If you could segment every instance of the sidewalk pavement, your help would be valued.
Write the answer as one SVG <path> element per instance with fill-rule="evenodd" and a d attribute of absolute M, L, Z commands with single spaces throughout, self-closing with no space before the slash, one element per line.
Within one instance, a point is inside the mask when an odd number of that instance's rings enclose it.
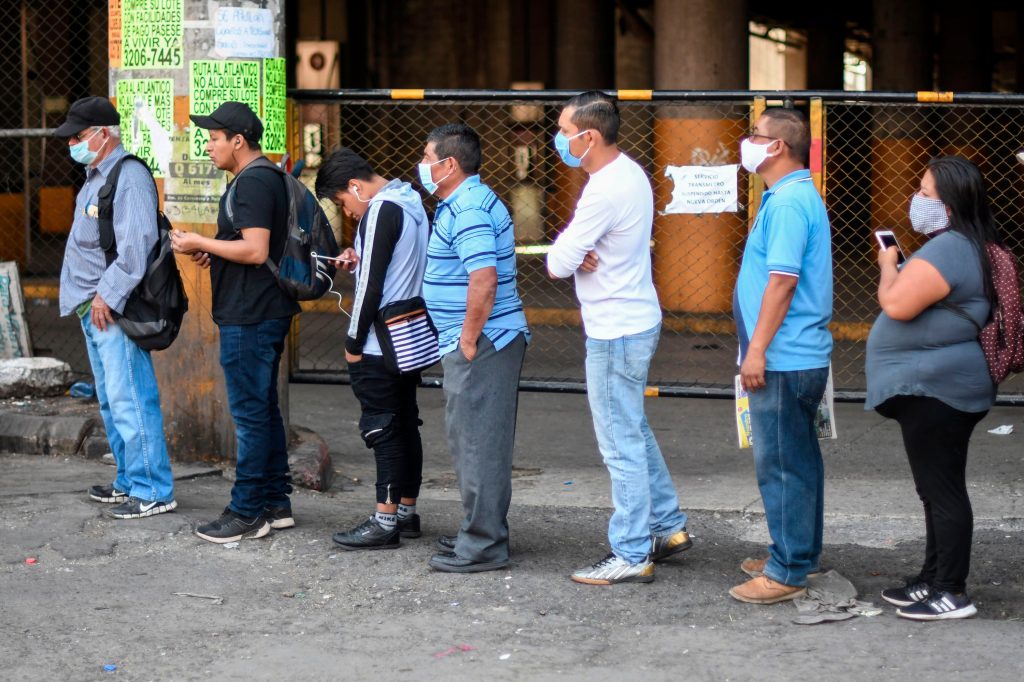
<path fill-rule="evenodd" d="M 979 427 L 972 442 L 969 477 L 976 516 L 975 552 L 969 588 L 981 614 L 972 621 L 921 625 L 898 620 L 889 606 L 881 616 L 812 627 L 792 625 L 793 605 L 755 607 L 732 601 L 726 591 L 745 577 L 736 569 L 740 559 L 763 555 L 766 535 L 749 452 L 736 449 L 732 404 L 724 400 L 650 399 L 647 410 L 689 516 L 694 548 L 657 568 L 655 583 L 601 588 L 570 583 L 567 573 L 604 555 L 610 484 L 595 445 L 584 395 L 521 393 L 511 524 L 514 562 L 510 570 L 469 576 L 435 574 L 426 566 L 436 534 L 454 530 L 459 518 L 458 498 L 443 434 L 443 394 L 434 388 L 420 391 L 426 459 L 420 509 L 425 535 L 392 552 L 338 552 L 329 534 L 357 523 L 372 510 L 373 459 L 358 436 L 356 403 L 348 386 L 291 386 L 292 423 L 314 429 L 329 442 L 338 475 L 330 493 L 295 492 L 296 527 L 229 550 L 194 538 L 193 526 L 217 515 L 227 500 L 231 483 L 205 468 L 176 465 L 178 512 L 136 521 L 113 521 L 83 494 L 88 485 L 109 480 L 112 470 L 96 461 L 20 455 L 0 456 L 0 660 L 0 679 L 22 679 L 42 673 L 56 679 L 108 679 L 103 665 L 118 665 L 117 674 L 130 679 L 370 679 L 386 674 L 404 679 L 668 679 L 829 679 L 860 680 L 951 679 L 1020 680 L 1024 675 L 1020 644 L 1024 635 L 1024 501 L 1024 410 L 997 407 Z M 923 523 L 897 428 L 856 404 L 837 404 L 839 440 L 825 443 L 827 485 L 824 565 L 846 574 L 868 600 L 917 569 L 923 550 Z M 995 437 L 986 430 L 1013 423 L 1021 433 Z"/>

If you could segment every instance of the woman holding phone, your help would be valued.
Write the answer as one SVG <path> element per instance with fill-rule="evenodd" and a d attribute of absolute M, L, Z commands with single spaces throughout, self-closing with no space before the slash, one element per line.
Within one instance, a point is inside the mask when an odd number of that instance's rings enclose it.
<path fill-rule="evenodd" d="M 975 165 L 962 157 L 932 158 L 908 207 L 913 230 L 929 236 L 928 242 L 897 269 L 898 247 L 883 248 L 878 253 L 879 271 L 878 301 L 882 309 L 871 330 L 867 344 L 867 407 L 899 423 L 918 495 L 924 504 L 926 527 L 925 559 L 920 573 L 903 586 L 883 590 L 882 598 L 898 607 L 898 616 L 918 620 L 936 620 L 971 617 L 977 612 L 966 591 L 974 521 L 965 476 L 969 438 L 992 405 L 996 394 L 978 338 L 978 328 L 987 322 L 992 302 L 991 267 L 984 247 L 987 242 L 1003 243 L 990 211 L 983 178 Z M 943 304 L 956 304 L 978 324 L 972 323 Z"/>

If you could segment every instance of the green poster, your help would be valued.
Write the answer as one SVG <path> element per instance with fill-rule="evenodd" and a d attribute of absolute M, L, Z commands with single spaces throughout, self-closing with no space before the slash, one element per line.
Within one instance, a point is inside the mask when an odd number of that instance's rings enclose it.
<path fill-rule="evenodd" d="M 245 103 L 257 114 L 260 110 L 260 65 L 258 61 L 195 60 L 190 62 L 189 94 L 190 98 L 190 114 L 207 115 L 226 101 L 237 101 Z M 198 160 L 207 158 L 205 148 L 209 138 L 207 131 L 192 124 L 190 135 L 190 158 Z"/>
<path fill-rule="evenodd" d="M 168 69 L 183 67 L 183 10 L 184 0 L 121 0 L 122 68 L 127 69 Z"/>
<path fill-rule="evenodd" d="M 286 123 L 287 111 L 285 58 L 268 58 L 263 61 L 264 74 L 263 87 L 263 117 L 264 129 L 262 145 L 264 151 L 268 153 L 284 154 L 287 150 L 286 139 Z"/>
<path fill-rule="evenodd" d="M 122 79 L 116 83 L 117 108 L 121 118 L 122 143 L 127 151 L 145 160 L 158 178 L 164 175 L 172 153 L 170 137 L 173 130 L 173 118 L 174 96 L 172 79 Z"/>

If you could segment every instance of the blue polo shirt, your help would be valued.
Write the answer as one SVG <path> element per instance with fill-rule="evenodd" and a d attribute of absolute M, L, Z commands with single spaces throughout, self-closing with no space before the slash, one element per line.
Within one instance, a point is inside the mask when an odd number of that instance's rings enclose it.
<path fill-rule="evenodd" d="M 490 188 L 481 182 L 478 174 L 465 179 L 448 198 L 438 201 L 427 249 L 427 262 L 423 285 L 423 295 L 432 319 L 439 332 L 440 351 L 443 356 L 457 348 L 467 310 L 466 303 L 470 272 L 486 267 L 496 267 L 497 287 L 494 305 L 482 331 L 499 351 L 523 332 L 529 341 L 528 328 L 522 304 L 517 292 L 517 274 L 513 224 L 507 209 Z"/>
<path fill-rule="evenodd" d="M 746 243 L 739 275 L 735 286 L 733 303 L 742 359 L 756 326 L 764 292 L 771 272 L 798 277 L 798 283 L 784 322 L 768 347 L 766 355 L 767 371 L 794 371 L 828 367 L 833 343 L 828 327 L 832 313 L 833 282 L 830 225 L 825 206 L 805 168 L 788 174 L 764 192 L 760 208 Z"/>

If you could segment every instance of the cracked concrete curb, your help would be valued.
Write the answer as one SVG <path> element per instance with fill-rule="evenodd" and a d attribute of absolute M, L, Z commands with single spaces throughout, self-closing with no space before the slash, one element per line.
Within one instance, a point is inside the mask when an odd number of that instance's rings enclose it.
<path fill-rule="evenodd" d="M 97 452 L 97 439 L 101 440 L 105 447 L 106 439 L 98 419 L 93 417 L 60 415 L 61 416 L 30 414 L 12 411 L 0 411 L 0 452 L 10 452 L 46 455 L 76 455 L 80 453 L 89 457 L 99 457 L 103 452 Z"/>

